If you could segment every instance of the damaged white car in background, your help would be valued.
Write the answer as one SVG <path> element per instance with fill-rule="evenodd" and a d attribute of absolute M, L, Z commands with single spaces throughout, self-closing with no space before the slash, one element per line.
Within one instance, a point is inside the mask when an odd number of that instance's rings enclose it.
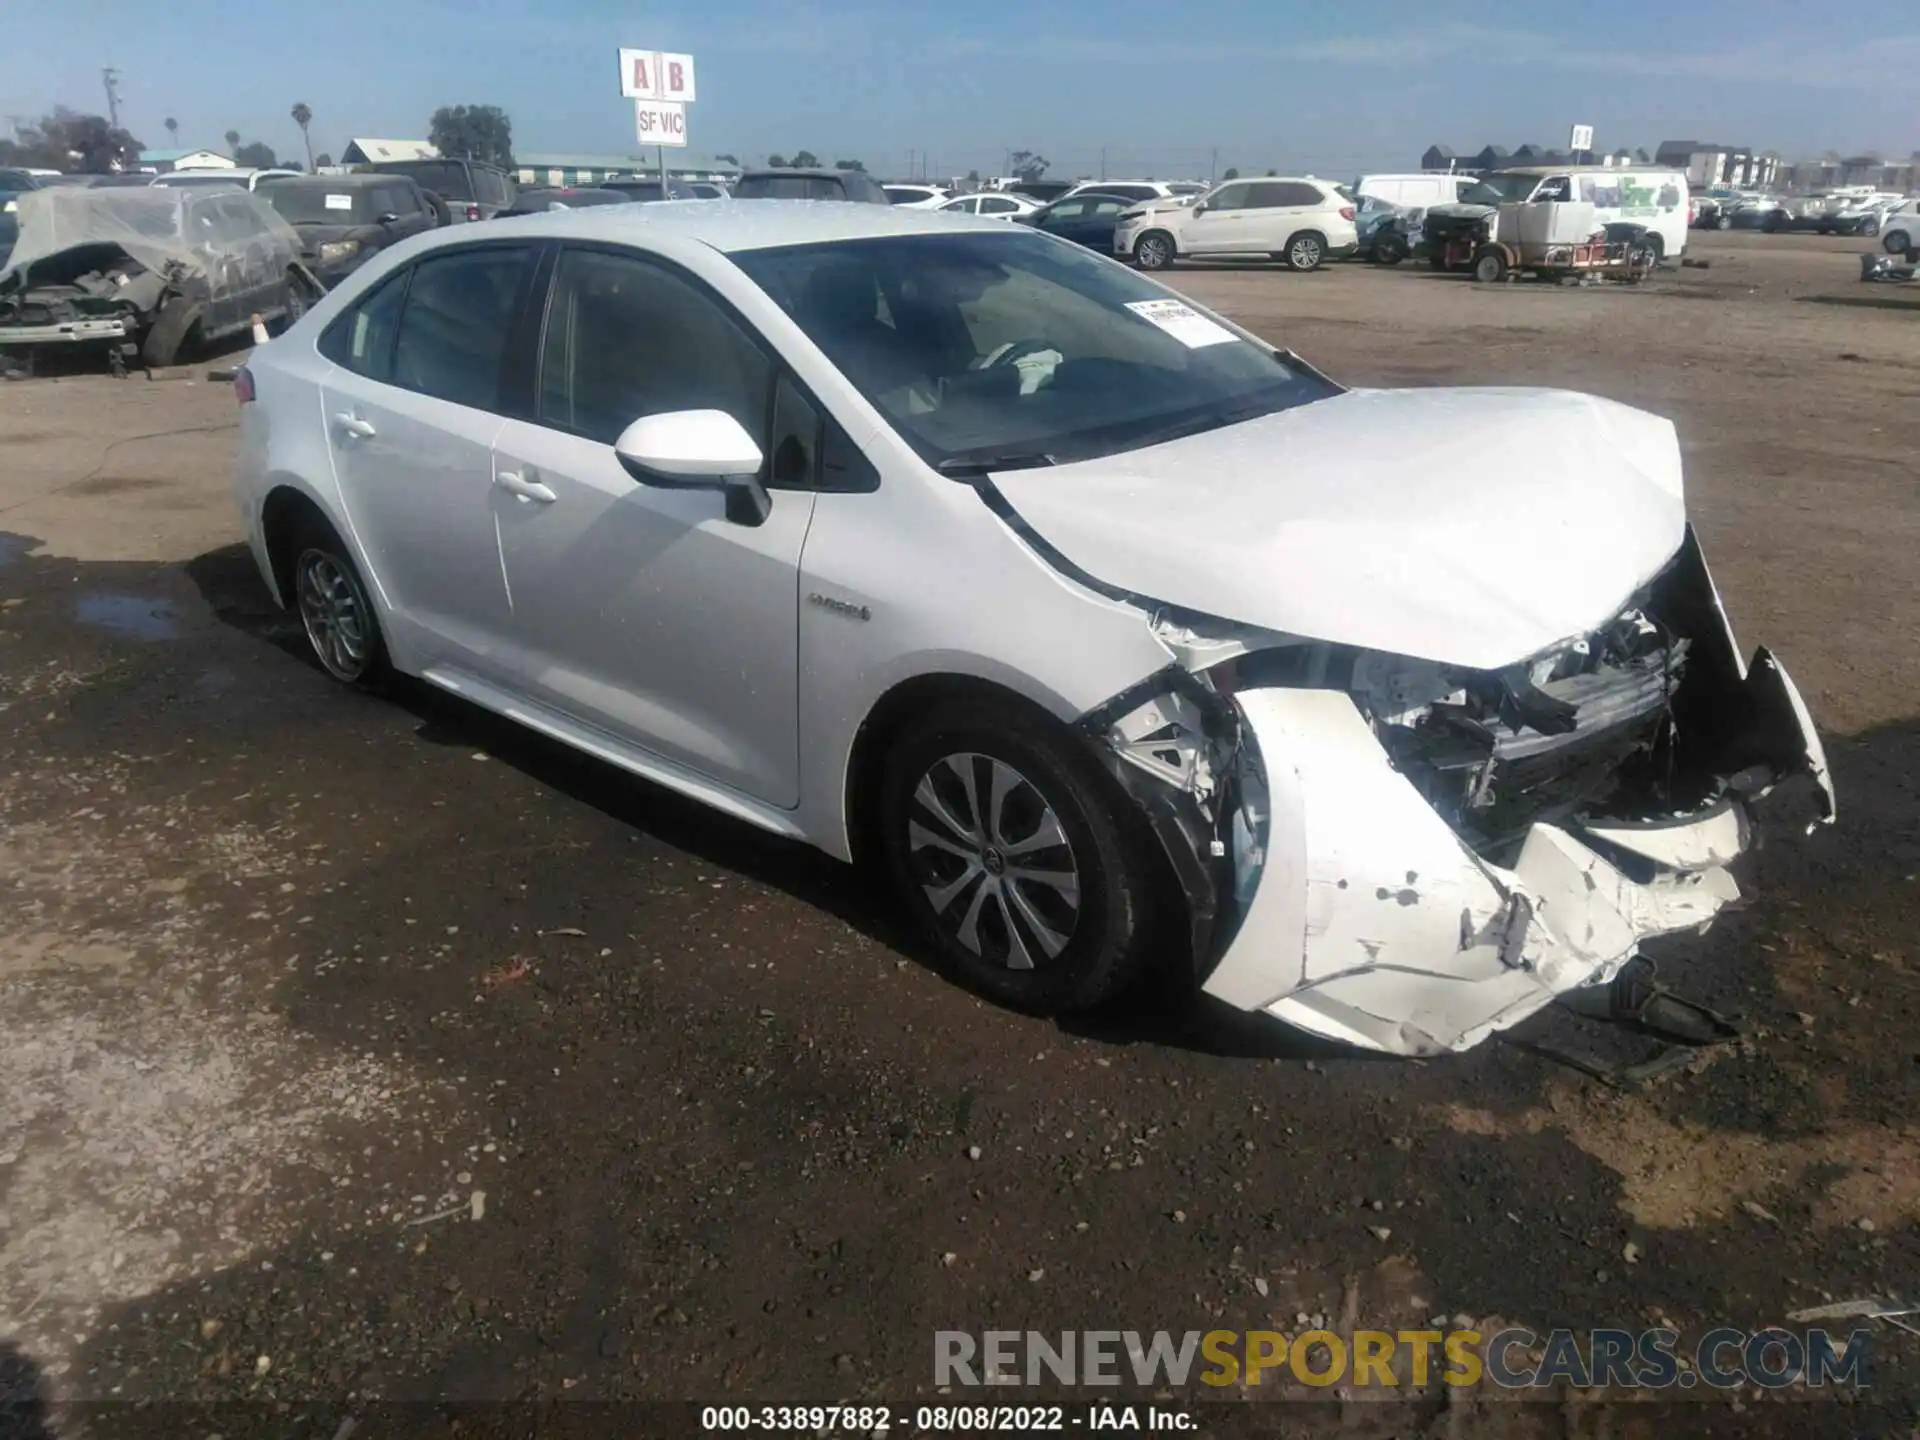
<path fill-rule="evenodd" d="M 1804 796 L 1808 819 L 1832 819 L 1834 795 L 1811 719 L 1783 668 L 1764 649 L 1743 660 L 1684 511 L 1679 448 L 1670 422 L 1602 399 L 1542 390 L 1345 391 L 1300 361 L 1125 268 L 1052 237 L 976 219 L 869 206 L 733 202 L 588 210 L 422 236 L 382 253 L 242 371 L 241 513 L 261 572 L 337 680 L 367 684 L 398 668 L 764 829 L 881 863 L 948 968 L 988 995 L 1041 1012 L 1099 1005 L 1155 966 L 1176 966 L 1209 995 L 1337 1042 L 1408 1056 L 1465 1049 L 1559 998 L 1602 992 L 1651 937 L 1701 929 L 1738 894 L 1728 867 L 1749 845 L 1758 816 Z M 448 350 L 450 315 L 493 339 Z"/>

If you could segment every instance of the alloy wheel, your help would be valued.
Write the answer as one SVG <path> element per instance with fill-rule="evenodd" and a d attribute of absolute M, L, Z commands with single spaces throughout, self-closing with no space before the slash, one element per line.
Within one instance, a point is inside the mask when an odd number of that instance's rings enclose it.
<path fill-rule="evenodd" d="M 1317 268 L 1322 257 L 1322 249 L 1319 241 L 1309 236 L 1303 236 L 1294 240 L 1289 250 L 1289 261 L 1292 267 L 1298 270 L 1307 271 Z"/>
<path fill-rule="evenodd" d="M 1171 260 L 1171 249 L 1167 242 L 1159 236 L 1148 236 L 1139 241 L 1136 250 L 1136 259 L 1140 268 L 1150 270 L 1158 270 L 1166 267 Z"/>
<path fill-rule="evenodd" d="M 315 655 L 331 676 L 346 683 L 356 682 L 366 674 L 372 652 L 373 628 L 369 605 L 356 577 L 340 558 L 320 549 L 303 550 L 296 566 L 297 603 L 305 631 Z"/>
<path fill-rule="evenodd" d="M 945 755 L 926 770 L 914 788 L 906 838 L 909 868 L 942 930 L 973 954 L 1011 970 L 1031 970 L 1061 954 L 1073 937 L 1082 907 L 1080 879 L 1073 848 L 1054 808 L 1027 776 L 1000 759 L 972 752 Z"/>

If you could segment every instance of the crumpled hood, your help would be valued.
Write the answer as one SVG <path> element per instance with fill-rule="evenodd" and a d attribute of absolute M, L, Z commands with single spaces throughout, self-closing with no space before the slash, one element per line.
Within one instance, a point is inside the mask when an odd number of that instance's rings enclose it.
<path fill-rule="evenodd" d="M 1172 605 L 1290 634 L 1478 668 L 1498 668 L 1597 628 L 1663 567 L 1683 540 L 1685 517 L 1679 449 L 1671 421 L 1597 397 L 1552 390 L 1458 388 L 1352 392 L 1229 427 L 1118 455 L 1056 467 L 995 473 L 993 483 L 1025 522 L 1064 557 L 1100 581 Z"/>

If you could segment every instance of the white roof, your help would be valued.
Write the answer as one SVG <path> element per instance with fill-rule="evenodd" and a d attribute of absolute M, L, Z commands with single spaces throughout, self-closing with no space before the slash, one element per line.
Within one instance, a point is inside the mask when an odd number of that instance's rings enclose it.
<path fill-rule="evenodd" d="M 969 229 L 997 236 L 1009 233 L 1005 223 L 961 214 L 850 202 L 755 199 L 730 199 L 599 206 L 491 221 L 477 233 L 465 226 L 438 232 L 454 239 L 495 238 L 514 233 L 648 243 L 650 237 L 705 244 L 726 254 L 782 246 L 904 235 L 949 233 Z"/>
<path fill-rule="evenodd" d="M 371 162 L 401 161 L 438 158 L 440 152 L 427 140 L 384 139 L 355 137 L 350 142 Z"/>

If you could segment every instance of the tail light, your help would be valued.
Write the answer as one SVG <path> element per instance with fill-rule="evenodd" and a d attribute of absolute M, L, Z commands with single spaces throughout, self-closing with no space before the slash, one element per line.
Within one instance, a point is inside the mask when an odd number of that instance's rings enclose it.
<path fill-rule="evenodd" d="M 478 221 L 481 217 L 480 210 L 477 204 L 473 203 L 469 203 L 465 208 L 466 219 L 470 222 Z"/>
<path fill-rule="evenodd" d="M 251 403 L 255 398 L 255 389 L 254 380 L 249 370 L 243 366 L 234 373 L 233 386 L 237 402 L 242 404 Z"/>
<path fill-rule="evenodd" d="M 1342 219 L 1350 222 L 1354 220 L 1356 215 L 1355 207 L 1349 206 L 1340 207 L 1339 214 Z"/>

